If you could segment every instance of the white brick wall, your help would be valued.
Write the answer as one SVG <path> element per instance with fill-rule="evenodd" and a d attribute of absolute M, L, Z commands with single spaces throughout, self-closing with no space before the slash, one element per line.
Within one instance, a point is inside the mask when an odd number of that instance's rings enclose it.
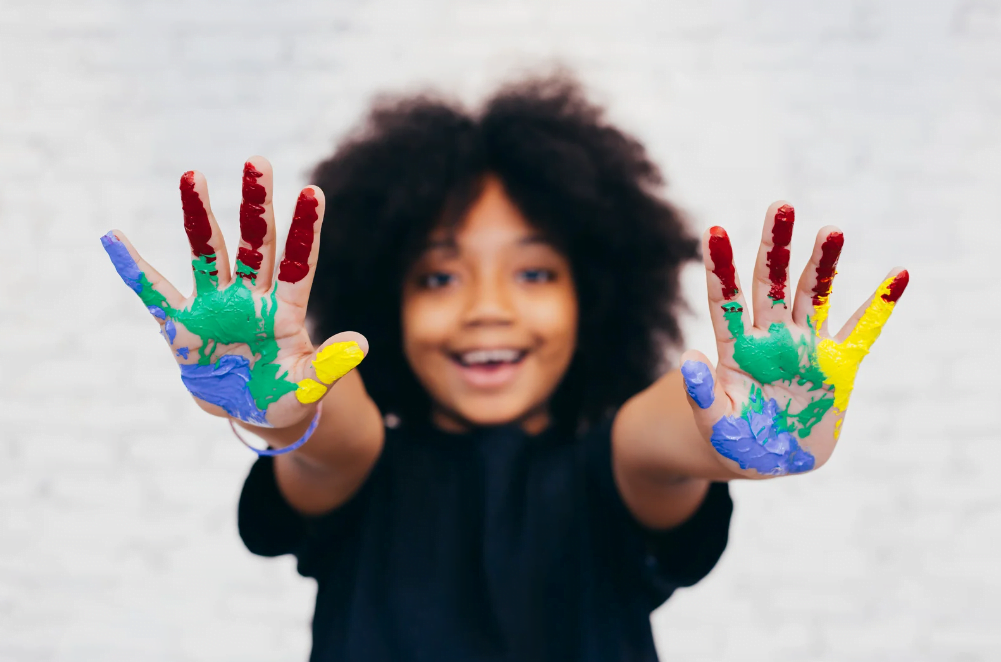
<path fill-rule="evenodd" d="M 473 100 L 506 77 L 560 61 L 578 70 L 615 119 L 642 137 L 672 180 L 671 192 L 702 228 L 719 222 L 729 229 L 745 273 L 753 259 L 762 214 L 772 199 L 789 198 L 800 213 L 794 258 L 802 264 L 816 228 L 836 222 L 848 235 L 833 303 L 833 319 L 845 319 L 895 263 L 909 267 L 913 282 L 858 382 L 851 415 L 834 461 L 816 476 L 733 486 L 738 505 L 729 551 L 713 575 L 654 614 L 655 631 L 664 659 L 790 662 L 1001 660 L 1001 490 L 994 469 L 1001 461 L 996 415 L 999 311 L 995 283 L 1001 197 L 1001 2 L 993 0 L 724 1 L 567 0 L 215 2 L 128 0 L 4 1 L 0 8 L 0 661 L 305 660 L 314 586 L 295 575 L 292 560 L 264 561 L 247 554 L 237 537 L 234 514 L 238 489 L 253 457 L 190 402 L 153 326 L 107 262 L 97 238 L 111 227 L 123 228 L 151 262 L 178 284 L 188 281 L 176 178 L 189 167 L 206 172 L 226 234 L 236 241 L 240 167 L 249 154 L 264 153 L 275 163 L 277 209 L 285 222 L 304 172 L 357 120 L 374 93 L 436 86 Z M 699 315 L 689 322 L 691 345 L 711 351 L 701 274 L 693 269 L 687 282 Z"/>

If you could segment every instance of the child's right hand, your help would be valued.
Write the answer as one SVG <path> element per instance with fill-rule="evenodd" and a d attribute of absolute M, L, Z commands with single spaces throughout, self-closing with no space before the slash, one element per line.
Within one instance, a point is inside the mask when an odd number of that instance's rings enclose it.
<path fill-rule="evenodd" d="M 121 278 L 137 293 L 159 325 L 180 367 L 182 380 L 202 408 L 218 416 L 228 415 L 248 423 L 279 428 L 291 426 L 313 415 L 315 405 L 330 385 L 360 363 L 368 349 L 364 336 L 351 332 L 336 334 L 315 351 L 304 326 L 307 303 L 316 265 L 324 206 L 323 192 L 311 185 L 300 192 L 282 260 L 275 279 L 275 226 L 272 205 L 272 169 L 266 158 L 254 157 L 245 163 L 240 216 L 241 240 L 235 270 L 232 274 L 224 240 L 209 206 L 206 181 L 199 172 L 185 172 L 180 183 L 185 228 L 191 245 L 195 292 L 187 299 L 141 258 L 121 232 L 111 231 L 101 240 Z"/>

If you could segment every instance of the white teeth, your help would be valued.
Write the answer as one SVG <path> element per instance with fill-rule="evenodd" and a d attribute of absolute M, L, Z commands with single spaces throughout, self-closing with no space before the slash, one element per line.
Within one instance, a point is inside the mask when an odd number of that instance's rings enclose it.
<path fill-rule="evenodd" d="M 520 356 L 522 352 L 512 349 L 489 349 L 485 350 L 476 350 L 464 353 L 460 357 L 461 362 L 466 365 L 475 365 L 496 362 L 515 362 Z"/>

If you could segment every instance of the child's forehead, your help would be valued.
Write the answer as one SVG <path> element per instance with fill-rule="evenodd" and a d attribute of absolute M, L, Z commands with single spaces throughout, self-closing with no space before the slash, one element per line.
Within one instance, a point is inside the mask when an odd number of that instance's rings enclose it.
<path fill-rule="evenodd" d="M 455 223 L 441 223 L 431 229 L 425 243 L 425 250 L 441 249 L 454 251 L 466 248 L 480 248 L 544 244 L 553 246 L 554 242 L 540 228 L 533 224 L 508 196 L 499 180 L 490 176 L 486 181 L 480 194 L 463 215 Z"/>

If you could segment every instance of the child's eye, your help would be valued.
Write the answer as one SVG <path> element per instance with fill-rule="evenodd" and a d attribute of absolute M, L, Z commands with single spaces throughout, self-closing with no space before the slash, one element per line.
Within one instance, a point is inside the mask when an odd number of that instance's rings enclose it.
<path fill-rule="evenodd" d="M 427 289 L 437 289 L 448 285 L 454 281 L 454 275 L 444 272 L 433 272 L 424 275 L 421 277 L 420 284 Z"/>
<path fill-rule="evenodd" d="M 518 274 L 518 280 L 523 282 L 536 283 L 550 282 L 556 279 L 556 275 L 552 270 L 544 269 L 523 269 Z"/>

